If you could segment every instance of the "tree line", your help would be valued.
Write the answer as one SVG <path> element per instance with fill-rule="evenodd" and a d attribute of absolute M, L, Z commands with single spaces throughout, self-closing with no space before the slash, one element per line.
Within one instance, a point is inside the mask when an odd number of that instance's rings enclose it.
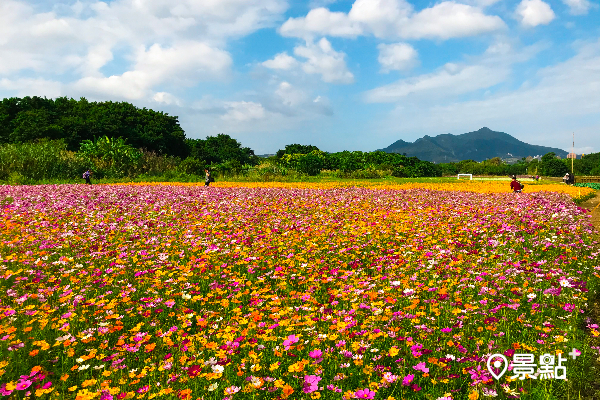
<path fill-rule="evenodd" d="M 98 178 L 151 177 L 202 176 L 205 168 L 210 168 L 217 176 L 258 174 L 258 178 L 297 175 L 315 176 L 326 170 L 344 178 L 417 177 L 432 177 L 462 173 L 472 173 L 478 175 L 534 175 L 561 176 L 570 169 L 570 162 L 557 159 L 554 153 L 545 154 L 540 162 L 523 160 L 509 166 L 497 158 L 480 162 L 469 160 L 453 163 L 436 164 L 398 153 L 348 151 L 327 153 L 312 145 L 290 144 L 279 150 L 274 157 L 259 159 L 252 150 L 224 133 L 200 139 L 187 138 L 176 116 L 143 108 L 138 108 L 128 102 L 90 102 L 84 98 L 77 100 L 65 97 L 50 99 L 38 97 L 4 98 L 0 103 L 0 180 L 33 182 L 48 179 L 74 179 L 90 168 Z M 575 162 L 575 174 L 600 174 L 600 154 L 593 154 Z"/>

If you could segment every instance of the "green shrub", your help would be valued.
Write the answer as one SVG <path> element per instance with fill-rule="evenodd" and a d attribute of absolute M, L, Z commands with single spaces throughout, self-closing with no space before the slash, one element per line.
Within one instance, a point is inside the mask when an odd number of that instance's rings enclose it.
<path fill-rule="evenodd" d="M 66 151 L 66 144 L 60 140 L 41 140 L 34 142 L 11 144 L 5 144 L 0 147 L 0 180 L 6 181 L 10 178 L 15 182 L 20 182 L 24 179 L 28 181 L 36 181 L 44 179 L 60 179 L 71 178 L 77 175 L 77 169 L 79 165 L 72 152 Z"/>
<path fill-rule="evenodd" d="M 139 161 L 142 157 L 142 152 L 131 146 L 126 144 L 124 138 L 111 138 L 105 136 L 98 139 L 94 142 L 90 140 L 86 140 L 82 142 L 79 152 L 77 153 L 78 157 L 94 171 L 98 177 L 111 177 L 118 178 L 128 176 L 133 176 Z"/>

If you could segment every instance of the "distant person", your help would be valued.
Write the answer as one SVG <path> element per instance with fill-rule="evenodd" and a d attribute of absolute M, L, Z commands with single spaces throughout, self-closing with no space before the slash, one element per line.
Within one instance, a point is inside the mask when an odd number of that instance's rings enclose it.
<path fill-rule="evenodd" d="M 573 174 L 569 174 L 569 178 L 567 183 L 570 185 L 573 185 L 575 181 L 575 178 Z"/>
<path fill-rule="evenodd" d="M 514 193 L 521 193 L 523 188 L 522 184 L 518 181 L 517 182 L 516 176 L 513 176 L 510 184 L 510 188 L 512 189 Z"/>
<path fill-rule="evenodd" d="M 212 177 L 210 171 L 207 169 L 205 169 L 205 187 L 208 187 L 211 181 L 212 181 Z"/>
<path fill-rule="evenodd" d="M 91 178 L 92 172 L 89 170 L 88 170 L 84 172 L 83 177 L 85 179 L 86 183 L 91 185 Z"/>
<path fill-rule="evenodd" d="M 570 178 L 570 174 L 567 172 L 563 178 L 563 183 L 568 184 L 569 184 Z"/>

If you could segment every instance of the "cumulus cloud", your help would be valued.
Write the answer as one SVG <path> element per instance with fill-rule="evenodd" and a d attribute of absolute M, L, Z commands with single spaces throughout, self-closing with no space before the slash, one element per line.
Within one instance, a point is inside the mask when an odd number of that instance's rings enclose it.
<path fill-rule="evenodd" d="M 262 63 L 262 65 L 270 69 L 287 70 L 294 68 L 298 63 L 295 58 L 288 55 L 287 52 L 283 52 L 276 55 L 272 60 L 268 60 Z"/>
<path fill-rule="evenodd" d="M 228 53 L 211 47 L 204 43 L 192 42 L 184 42 L 165 49 L 156 43 L 147 50 L 142 46 L 137 50 L 135 68 L 122 74 L 108 77 L 90 76 L 82 78 L 74 85 L 79 91 L 100 94 L 113 95 L 130 100 L 144 98 L 149 94 L 152 87 L 167 81 L 177 84 L 190 85 L 200 80 L 218 76 L 231 65 L 232 61 Z"/>
<path fill-rule="evenodd" d="M 63 93 L 63 86 L 61 82 L 37 78 L 20 78 L 12 80 L 10 79 L 4 78 L 0 80 L 0 89 L 8 91 L 19 97 L 28 96 L 35 96 L 60 97 Z"/>
<path fill-rule="evenodd" d="M 506 27 L 505 23 L 497 16 L 492 16 L 484 14 L 480 7 L 449 1 L 445 1 L 415 13 L 411 4 L 403 0 L 356 0 L 349 13 L 333 12 L 325 8 L 312 9 L 305 17 L 290 18 L 282 25 L 279 31 L 284 36 L 304 38 L 311 38 L 317 36 L 353 37 L 369 33 L 380 38 L 393 38 L 410 39 L 433 38 L 445 39 L 468 36 L 497 31 Z"/>
<path fill-rule="evenodd" d="M 562 0 L 565 5 L 569 6 L 570 14 L 575 15 L 586 15 L 592 6 L 591 2 L 587 0 Z"/>
<path fill-rule="evenodd" d="M 485 15 L 480 9 L 465 4 L 461 4 L 450 1 L 446 1 L 429 8 L 423 10 L 413 16 L 406 24 L 399 27 L 400 36 L 404 38 L 420 39 L 421 38 L 434 38 L 447 39 L 457 37 L 463 37 L 477 35 L 490 32 L 497 31 L 505 27 L 504 23 L 499 17 Z"/>
<path fill-rule="evenodd" d="M 378 44 L 379 54 L 378 60 L 382 68 L 382 72 L 388 72 L 391 70 L 401 70 L 401 71 L 410 69 L 417 63 L 418 53 L 412 46 L 406 43 L 396 43 L 392 44 Z"/>
<path fill-rule="evenodd" d="M 342 12 L 332 12 L 325 8 L 317 8 L 309 11 L 306 17 L 290 18 L 280 27 L 280 32 L 283 36 L 298 37 L 304 38 L 316 35 L 323 36 L 355 37 L 362 34 L 363 30 L 360 24 L 349 19 L 347 14 Z"/>
<path fill-rule="evenodd" d="M 234 102 L 226 102 L 225 105 L 227 112 L 221 116 L 222 119 L 237 122 L 246 122 L 254 120 L 260 120 L 265 118 L 266 114 L 264 107 L 259 103 L 248 101 L 236 101 Z"/>
<path fill-rule="evenodd" d="M 411 100 L 423 100 L 427 102 L 433 99 L 453 98 L 459 95 L 490 88 L 506 80 L 510 75 L 512 64 L 524 62 L 530 59 L 536 54 L 545 48 L 545 43 L 539 43 L 517 50 L 509 42 L 500 40 L 489 46 L 481 56 L 472 58 L 469 62 L 447 63 L 434 72 L 407 78 L 401 79 L 396 82 L 373 89 L 365 93 L 365 101 L 374 103 L 401 102 L 410 97 Z"/>
<path fill-rule="evenodd" d="M 307 59 L 302 65 L 302 69 L 309 74 L 320 74 L 324 82 L 333 83 L 351 83 L 355 80 L 353 74 L 347 69 L 345 61 L 345 54 L 342 52 L 338 52 L 333 49 L 330 42 L 323 37 L 319 42 L 315 43 L 311 41 L 307 41 L 305 46 L 297 46 L 294 50 L 294 55 Z"/>
<path fill-rule="evenodd" d="M 516 14 L 522 25 L 528 27 L 534 27 L 540 25 L 548 25 L 555 17 L 555 15 L 549 4 L 546 3 L 541 0 L 522 0 L 516 9 Z"/>
<path fill-rule="evenodd" d="M 262 28 L 273 26 L 280 21 L 287 8 L 287 0 L 221 0 L 217 1 L 173 0 L 116 0 L 109 2 L 75 2 L 71 7 L 60 3 L 49 12 L 39 12 L 39 6 L 22 1 L 1 0 L 0 8 L 0 77 L 5 76 L 15 82 L 24 71 L 65 76 L 71 73 L 75 80 L 64 84 L 81 94 L 96 93 L 128 99 L 152 99 L 154 85 L 168 80 L 188 84 L 207 78 L 212 79 L 227 72 L 231 64 L 231 57 L 224 49 L 229 39 L 243 36 Z M 109 65 L 114 72 L 115 64 L 111 64 L 116 58 L 121 62 L 130 60 L 133 65 L 119 65 L 122 71 L 106 77 L 102 70 Z"/>
<path fill-rule="evenodd" d="M 169 93 L 165 92 L 158 92 L 154 94 L 152 98 L 155 102 L 168 105 L 173 104 L 180 106 L 182 104 L 180 100 L 175 96 Z"/>

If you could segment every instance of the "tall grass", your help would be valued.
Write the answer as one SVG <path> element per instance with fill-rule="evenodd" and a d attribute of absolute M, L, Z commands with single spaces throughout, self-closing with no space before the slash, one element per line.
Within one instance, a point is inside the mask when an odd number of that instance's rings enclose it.
<path fill-rule="evenodd" d="M 73 152 L 67 151 L 67 146 L 62 140 L 42 140 L 34 143 L 7 144 L 0 146 L 0 180 L 16 184 L 32 183 L 38 181 L 46 179 L 67 179 L 76 176 L 79 171 L 85 168 L 77 158 Z"/>

